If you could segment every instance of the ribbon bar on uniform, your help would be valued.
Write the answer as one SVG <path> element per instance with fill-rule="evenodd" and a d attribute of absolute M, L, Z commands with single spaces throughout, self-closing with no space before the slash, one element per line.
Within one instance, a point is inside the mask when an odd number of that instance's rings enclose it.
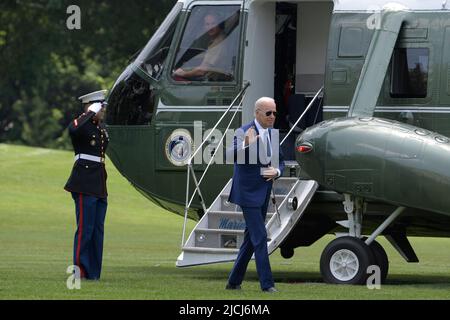
<path fill-rule="evenodd" d="M 105 162 L 105 158 L 103 158 L 96 156 L 85 154 L 77 154 L 75 157 L 75 161 L 79 160 L 77 159 L 82 159 L 96 162 L 103 163 Z"/>

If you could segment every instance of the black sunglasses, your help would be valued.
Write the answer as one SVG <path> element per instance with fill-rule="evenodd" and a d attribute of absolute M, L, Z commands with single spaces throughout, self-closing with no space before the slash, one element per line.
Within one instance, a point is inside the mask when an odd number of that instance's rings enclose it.
<path fill-rule="evenodd" d="M 277 116 L 277 112 L 275 111 L 269 111 L 265 112 L 265 115 L 268 117 L 272 115 L 273 114 L 275 116 Z"/>

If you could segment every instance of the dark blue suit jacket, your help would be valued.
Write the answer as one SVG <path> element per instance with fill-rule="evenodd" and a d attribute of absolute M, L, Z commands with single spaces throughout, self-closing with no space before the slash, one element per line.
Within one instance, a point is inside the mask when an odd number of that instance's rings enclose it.
<path fill-rule="evenodd" d="M 263 206 L 272 187 L 273 181 L 267 181 L 261 174 L 261 168 L 272 166 L 279 169 L 282 175 L 284 167 L 283 155 L 279 146 L 274 146 L 274 142 L 271 138 L 272 149 L 274 153 L 278 149 L 278 160 L 279 165 L 277 166 L 274 160 L 276 155 L 272 155 L 272 162 L 268 162 L 262 157 L 258 157 L 259 154 L 266 155 L 266 149 L 259 138 L 255 144 L 243 149 L 244 134 L 252 125 L 258 135 L 259 133 L 254 120 L 240 128 L 234 138 L 234 142 L 233 149 L 227 152 L 234 152 L 234 170 L 232 186 L 229 198 L 229 201 L 243 207 L 258 207 Z M 273 129 L 269 129 L 270 138 L 274 136 Z"/>

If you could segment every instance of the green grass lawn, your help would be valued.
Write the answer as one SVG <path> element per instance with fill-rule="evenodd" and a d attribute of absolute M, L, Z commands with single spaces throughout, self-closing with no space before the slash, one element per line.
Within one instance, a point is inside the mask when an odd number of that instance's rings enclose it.
<path fill-rule="evenodd" d="M 183 218 L 159 208 L 140 195 L 117 171 L 110 162 L 106 163 L 108 171 L 109 204 L 105 228 L 105 241 L 102 278 L 99 282 L 82 282 L 80 290 L 69 290 L 66 286 L 67 277 L 66 270 L 72 263 L 73 236 L 76 228 L 73 202 L 70 195 L 62 189 L 71 170 L 73 158 L 72 153 L 68 152 L 0 144 L 0 299 L 244 299 L 450 299 L 450 239 L 412 238 L 411 241 L 421 262 L 417 264 L 407 264 L 383 238 L 379 241 L 386 249 L 391 263 L 387 284 L 382 286 L 380 290 L 370 290 L 364 286 L 343 286 L 322 284 L 319 268 L 319 261 L 322 250 L 333 237 L 327 236 L 308 248 L 297 248 L 293 258 L 286 260 L 281 257 L 278 250 L 271 257 L 272 269 L 279 293 L 270 295 L 260 292 L 255 266 L 251 261 L 242 291 L 232 292 L 224 290 L 231 263 L 180 269 L 175 267 L 175 261 L 180 252 L 180 246 Z M 189 220 L 188 232 L 194 227 L 195 223 Z"/>

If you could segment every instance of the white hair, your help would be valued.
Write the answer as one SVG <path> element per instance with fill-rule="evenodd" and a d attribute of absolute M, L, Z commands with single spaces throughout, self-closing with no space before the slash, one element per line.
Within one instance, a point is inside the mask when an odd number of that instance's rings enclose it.
<path fill-rule="evenodd" d="M 267 97 L 261 97 L 255 102 L 255 106 L 254 111 L 256 114 L 256 110 L 260 110 L 263 105 L 270 103 L 275 103 L 275 100 L 273 98 Z"/>

